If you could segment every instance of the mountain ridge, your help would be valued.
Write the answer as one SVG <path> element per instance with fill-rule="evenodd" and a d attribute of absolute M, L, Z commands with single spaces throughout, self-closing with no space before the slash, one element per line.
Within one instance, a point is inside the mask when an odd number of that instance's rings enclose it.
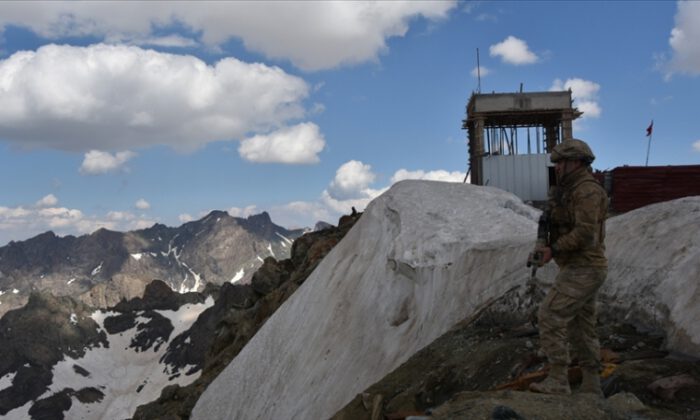
<path fill-rule="evenodd" d="M 222 284 L 226 282 L 249 282 L 253 274 L 262 264 L 265 257 L 287 258 L 291 243 L 306 230 L 300 229 L 289 230 L 273 223 L 267 211 L 244 218 L 230 216 L 227 212 L 214 210 L 199 220 L 188 222 L 178 227 L 170 227 L 157 223 L 148 228 L 125 232 L 113 231 L 103 228 L 86 235 L 58 237 L 52 230 L 42 233 L 25 241 L 13 242 L 0 248 L 0 315 L 25 303 L 31 291 L 46 289 L 59 296 L 66 295 L 79 296 L 82 301 L 96 307 L 104 307 L 116 304 L 122 299 L 130 299 L 141 295 L 148 283 L 155 279 L 161 279 L 178 292 L 203 290 L 207 283 Z"/>

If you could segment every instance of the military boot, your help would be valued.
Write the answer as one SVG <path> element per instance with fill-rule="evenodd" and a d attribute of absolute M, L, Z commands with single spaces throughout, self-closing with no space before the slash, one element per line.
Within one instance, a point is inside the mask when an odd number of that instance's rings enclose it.
<path fill-rule="evenodd" d="M 566 366 L 562 365 L 552 365 L 546 379 L 538 383 L 532 383 L 528 386 L 531 391 L 548 394 L 560 394 L 567 395 L 571 394 L 568 378 L 568 370 Z"/>
<path fill-rule="evenodd" d="M 592 368 L 582 368 L 582 382 L 578 392 L 583 393 L 595 394 L 600 397 L 604 396 L 601 388 L 600 377 L 598 369 Z"/>

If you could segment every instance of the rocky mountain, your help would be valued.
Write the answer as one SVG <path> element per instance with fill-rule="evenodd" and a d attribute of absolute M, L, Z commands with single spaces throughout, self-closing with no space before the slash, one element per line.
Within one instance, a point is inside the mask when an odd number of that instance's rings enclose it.
<path fill-rule="evenodd" d="M 524 264 L 535 234 L 538 213 L 510 194 L 493 188 L 431 182 L 403 181 L 370 204 L 363 215 L 344 216 L 337 225 L 297 238 L 287 260 L 267 258 L 248 284 L 211 285 L 202 293 L 176 294 L 163 282 L 154 282 L 143 297 L 121 302 L 108 310 L 96 310 L 71 299 L 35 293 L 26 307 L 9 313 L 0 321 L 0 343 L 12 343 L 0 356 L 0 386 L 0 414 L 8 418 L 61 419 L 65 418 L 206 419 L 246 418 L 421 419 L 487 418 L 492 419 L 642 419 L 700 418 L 700 304 L 700 286 L 696 281 L 700 272 L 700 196 L 650 206 L 607 220 L 610 275 L 601 293 L 599 328 L 605 364 L 603 382 L 606 398 L 540 395 L 524 391 L 528 383 L 545 377 L 547 366 L 539 352 L 533 313 L 557 270 L 550 265 L 541 269 L 534 285 Z M 580 375 L 575 359 L 569 372 L 573 390 Z M 28 330 L 43 323 L 32 337 Z"/>
<path fill-rule="evenodd" d="M 26 306 L 6 313 L 0 321 L 0 416 L 9 419 L 48 419 L 81 418 L 88 419 L 129 418 L 138 405 L 154 400 L 165 386 L 172 384 L 188 384 L 198 377 L 202 365 L 196 351 L 183 352 L 183 347 L 196 348 L 197 344 L 192 342 L 184 343 L 176 341 L 190 327 L 201 312 L 213 305 L 213 297 L 193 292 L 179 295 L 162 281 L 154 281 L 146 287 L 144 297 L 122 302 L 109 310 L 97 310 L 70 297 L 55 297 L 45 291 L 31 293 Z"/>
<path fill-rule="evenodd" d="M 67 419 L 160 418 L 177 413 L 189 413 L 203 390 L 240 350 L 267 319 L 299 286 L 322 259 L 357 221 L 357 217 L 342 217 L 339 228 L 331 225 L 320 231 L 308 233 L 297 239 L 291 247 L 291 257 L 282 261 L 268 256 L 249 284 L 225 282 L 222 286 L 208 284 L 204 292 L 177 293 L 163 281 L 155 280 L 146 287 L 144 296 L 122 301 L 108 309 L 96 309 L 70 297 L 55 297 L 47 291 L 30 293 L 28 305 L 8 312 L 0 321 L 0 417 L 10 419 Z"/>
<path fill-rule="evenodd" d="M 55 296 L 77 296 L 82 302 L 95 307 L 113 306 L 122 300 L 141 296 L 147 284 L 156 279 L 161 279 L 177 292 L 202 291 L 208 283 L 220 285 L 227 282 L 248 282 L 266 257 L 288 258 L 293 240 L 302 234 L 304 230 L 288 230 L 274 224 L 266 212 L 246 218 L 232 217 L 223 211 L 213 211 L 202 219 L 174 227 L 156 224 L 149 228 L 125 233 L 100 229 L 89 235 L 59 237 L 50 231 L 25 241 L 10 243 L 0 249 L 0 315 L 11 309 L 22 306 L 33 291 L 49 290 Z"/>

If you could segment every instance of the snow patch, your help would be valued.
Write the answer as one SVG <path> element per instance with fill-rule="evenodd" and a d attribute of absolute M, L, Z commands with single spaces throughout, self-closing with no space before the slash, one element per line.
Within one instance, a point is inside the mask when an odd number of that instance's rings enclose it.
<path fill-rule="evenodd" d="M 278 232 L 275 232 L 276 235 L 283 239 L 283 241 L 289 244 L 289 245 L 293 244 L 293 241 L 283 235 Z"/>
<path fill-rule="evenodd" d="M 272 248 L 271 242 L 270 244 L 269 242 L 267 248 L 271 256 L 275 257 L 276 259 L 276 256 Z"/>
<path fill-rule="evenodd" d="M 94 276 L 100 273 L 102 269 L 103 265 L 103 263 L 102 261 L 99 265 L 92 270 L 91 275 Z"/>
<path fill-rule="evenodd" d="M 78 321 L 77 315 L 75 313 L 71 313 L 70 318 L 70 323 L 73 325 L 77 325 Z"/>
<path fill-rule="evenodd" d="M 24 420 L 33 418 L 29 415 L 29 411 L 35 402 L 30 400 L 24 405 L 8 412 L 2 419 L 9 420 Z"/>
<path fill-rule="evenodd" d="M 75 277 L 71 278 L 67 283 L 67 285 L 69 285 L 73 283 L 76 279 Z"/>
<path fill-rule="evenodd" d="M 150 320 L 139 315 L 135 327 L 118 334 L 108 335 L 109 347 L 98 347 L 87 350 L 83 358 L 76 359 L 67 357 L 53 367 L 53 383 L 40 398 L 45 398 L 66 388 L 81 389 L 85 387 L 95 387 L 105 394 L 101 402 L 85 404 L 72 397 L 70 409 L 64 413 L 65 418 L 110 418 L 131 418 L 138 406 L 154 400 L 159 397 L 161 391 L 165 386 L 173 384 L 185 386 L 197 379 L 201 372 L 197 371 L 190 375 L 183 374 L 191 370 L 182 370 L 180 376 L 171 379 L 172 373 L 167 365 L 158 362 L 167 351 L 167 345 L 161 345 L 156 352 L 155 347 L 139 353 L 130 347 L 132 341 L 139 331 L 139 324 Z M 155 311 L 171 320 L 174 329 L 170 336 L 170 340 L 190 328 L 201 312 L 214 304 L 213 297 L 208 297 L 204 303 L 184 305 L 176 311 Z M 98 324 L 98 330 L 104 330 L 104 320 L 119 313 L 96 311 L 91 314 L 91 318 Z M 23 407 L 11 412 L 13 418 L 30 418 L 20 416 L 29 410 Z M 74 371 L 74 365 L 78 365 L 91 373 L 87 378 Z"/>
<path fill-rule="evenodd" d="M 240 269 L 234 276 L 230 281 L 230 283 L 235 283 L 241 280 L 244 276 L 244 269 Z"/>
<path fill-rule="evenodd" d="M 143 254 L 141 253 L 133 253 L 135 254 L 130 254 L 132 258 L 133 258 L 138 261 L 142 258 Z"/>
<path fill-rule="evenodd" d="M 188 279 L 187 273 L 185 278 L 181 284 L 179 289 L 179 293 L 197 292 L 203 286 L 203 282 L 201 280 L 201 276 L 197 273 L 192 270 L 186 263 L 182 262 L 181 263 L 177 257 L 176 258 L 177 261 L 190 272 L 195 280 L 195 284 L 190 288 L 186 287 L 186 283 Z"/>
<path fill-rule="evenodd" d="M 261 258 L 258 254 L 256 257 L 260 262 L 264 262 L 263 258 Z"/>
<path fill-rule="evenodd" d="M 214 305 L 214 298 L 209 295 L 203 304 L 188 304 L 181 306 L 177 311 L 169 310 L 155 310 L 155 312 L 160 314 L 170 320 L 174 328 L 170 336 L 171 341 L 190 327 L 201 313 L 206 309 Z"/>
<path fill-rule="evenodd" d="M 0 391 L 9 387 L 12 386 L 12 382 L 16 374 L 16 372 L 11 372 L 0 378 Z"/>

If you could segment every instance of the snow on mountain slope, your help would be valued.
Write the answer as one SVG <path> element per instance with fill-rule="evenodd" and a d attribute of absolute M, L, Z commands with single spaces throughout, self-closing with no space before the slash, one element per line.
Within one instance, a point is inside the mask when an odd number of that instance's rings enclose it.
<path fill-rule="evenodd" d="M 84 356 L 74 359 L 67 355 L 53 367 L 51 385 L 37 400 L 60 398 L 67 402 L 68 407 L 63 414 L 67 419 L 119 419 L 131 417 L 138 406 L 157 398 L 165 386 L 173 384 L 186 385 L 195 380 L 202 373 L 199 369 L 169 366 L 161 360 L 168 350 L 169 343 L 192 325 L 202 311 L 213 305 L 213 300 L 210 296 L 204 303 L 185 304 L 176 310 L 140 311 L 135 323 L 127 329 L 106 327 L 106 321 L 111 318 L 116 323 L 120 322 L 121 313 L 96 311 L 91 316 L 98 326 L 98 331 L 104 331 L 109 345 L 86 349 Z M 35 401 L 29 401 L 24 405 L 7 413 L 3 418 L 21 420 L 37 417 L 32 411 Z M 1 384 L 8 384 L 4 376 Z"/>
<path fill-rule="evenodd" d="M 524 264 L 533 241 L 538 213 L 511 194 L 495 189 L 462 184 L 403 180 L 372 202 L 356 225 L 322 262 L 296 293 L 274 314 L 234 360 L 205 391 L 193 411 L 194 419 L 255 418 L 327 418 L 370 384 L 378 380 L 460 320 L 468 316 L 482 303 L 524 282 L 528 273 Z"/>

